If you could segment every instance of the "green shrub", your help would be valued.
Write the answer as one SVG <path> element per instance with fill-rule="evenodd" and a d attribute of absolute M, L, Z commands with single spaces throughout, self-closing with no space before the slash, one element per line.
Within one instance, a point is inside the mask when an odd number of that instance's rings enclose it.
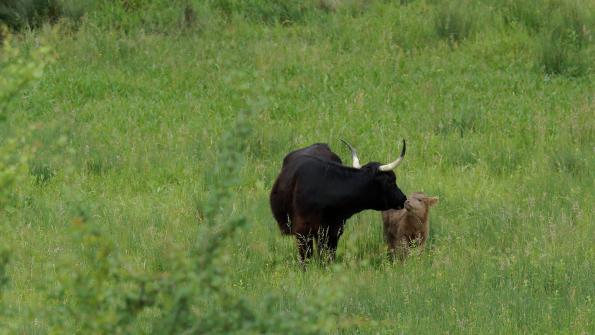
<path fill-rule="evenodd" d="M 72 202 L 70 216 L 72 237 L 78 249 L 74 256 L 61 258 L 57 268 L 58 286 L 50 287 L 47 299 L 50 303 L 36 314 L 45 316 L 50 332 L 76 334 L 124 334 L 137 333 L 170 334 L 186 333 L 197 334 L 261 334 L 326 334 L 337 328 L 333 302 L 338 293 L 319 286 L 316 300 L 281 308 L 283 301 L 274 294 L 267 295 L 255 302 L 235 293 L 229 284 L 229 274 L 221 264 L 221 259 L 227 256 L 227 247 L 234 235 L 247 221 L 242 217 L 230 218 L 231 195 L 241 180 L 239 171 L 243 168 L 244 155 L 251 136 L 250 113 L 242 112 L 236 116 L 236 124 L 223 134 L 214 169 L 220 173 L 212 175 L 207 198 L 201 205 L 201 216 L 195 242 L 191 251 L 171 248 L 162 256 L 164 267 L 157 270 L 147 269 L 127 260 L 110 239 L 106 231 L 94 222 L 93 206 L 79 200 Z M 0 271 L 4 268 L 0 257 Z"/>
<path fill-rule="evenodd" d="M 51 60 L 50 49 L 44 45 L 24 55 L 17 47 L 12 46 L 10 36 L 6 36 L 0 54 L 0 122 L 6 119 L 9 113 L 16 112 L 12 103 L 30 84 L 40 78 L 46 65 Z M 27 163 L 33 152 L 33 148 L 25 146 L 24 135 L 16 138 L 0 139 L 0 211 L 9 199 L 14 196 L 14 186 L 22 182 L 27 174 Z"/>
<path fill-rule="evenodd" d="M 81 215 L 73 219 L 76 239 L 81 248 L 78 253 L 83 256 L 78 266 L 73 262 L 64 262 L 60 268 L 59 279 L 60 284 L 50 295 L 49 300 L 53 302 L 44 313 L 49 316 L 50 327 L 55 333 L 88 334 L 116 334 L 129 333 L 136 317 L 144 308 L 153 304 L 153 290 L 147 283 L 147 276 L 136 274 L 128 268 L 126 263 L 122 261 L 112 243 L 104 237 L 101 231 L 87 223 L 88 215 Z"/>
<path fill-rule="evenodd" d="M 45 67 L 51 58 L 49 48 L 45 46 L 40 47 L 27 54 L 22 54 L 22 51 L 12 45 L 11 37 L 8 35 L 2 43 L 2 51 L 0 54 L 0 121 L 6 118 L 10 104 L 29 84 L 40 78 Z"/>
<path fill-rule="evenodd" d="M 0 211 L 15 199 L 15 187 L 24 181 L 25 177 L 27 174 L 27 162 L 30 155 L 27 151 L 22 141 L 12 138 L 0 143 Z"/>
<path fill-rule="evenodd" d="M 6 34 L 0 49 L 0 123 L 6 120 L 7 115 L 16 111 L 11 103 L 26 88 L 33 82 L 40 78 L 46 64 L 51 60 L 49 48 L 42 46 L 31 52 L 24 54 L 17 48 L 12 45 L 11 35 Z M 0 214 L 8 207 L 15 196 L 15 189 L 27 178 L 27 164 L 34 151 L 31 147 L 25 144 L 25 135 L 7 138 L 0 137 Z M 9 308 L 4 305 L 3 293 L 9 281 L 8 275 L 9 251 L 2 243 L 0 249 L 0 332 L 3 332 Z M 4 28 L 0 26 L 0 36 L 4 36 Z M 4 229 L 0 226 L 0 235 Z M 5 223 L 0 221 L 1 225 Z"/>

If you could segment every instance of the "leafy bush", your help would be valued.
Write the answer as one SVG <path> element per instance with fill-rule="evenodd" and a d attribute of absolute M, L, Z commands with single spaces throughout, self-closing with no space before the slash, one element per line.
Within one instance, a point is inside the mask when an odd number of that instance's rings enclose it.
<path fill-rule="evenodd" d="M 41 78 L 44 69 L 51 58 L 50 50 L 47 46 L 42 46 L 34 50 L 28 54 L 22 54 L 22 51 L 12 45 L 10 36 L 7 36 L 3 42 L 2 47 L 2 53 L 0 53 L 0 120 L 4 120 L 10 104 L 15 97 L 32 82 Z"/>
<path fill-rule="evenodd" d="M 0 145 L 0 211 L 9 204 L 14 197 L 14 187 L 24 180 L 24 179 L 27 174 L 27 162 L 30 156 L 25 152 L 23 150 L 23 143 L 15 139 L 11 138 Z"/>
<path fill-rule="evenodd" d="M 229 286 L 228 276 L 219 260 L 226 255 L 226 248 L 235 231 L 244 225 L 245 218 L 230 219 L 228 215 L 232 191 L 240 180 L 238 171 L 243 165 L 243 152 L 246 148 L 251 131 L 249 112 L 242 112 L 236 116 L 236 125 L 224 133 L 215 169 L 220 172 L 212 177 L 207 199 L 202 206 L 202 215 L 194 246 L 191 251 L 172 249 L 164 256 L 164 268 L 157 271 L 141 268 L 126 260 L 100 227 L 96 225 L 89 206 L 82 203 L 75 206 L 71 221 L 75 244 L 81 247 L 72 258 L 65 257 L 58 263 L 58 287 L 49 288 L 48 306 L 37 314 L 46 316 L 50 332 L 76 334 L 118 334 L 141 333 L 164 334 L 180 333 L 233 334 L 255 333 L 286 334 L 326 334 L 336 327 L 333 303 L 336 293 L 321 287 L 317 299 L 306 304 L 292 304 L 289 310 L 279 309 L 282 302 L 275 294 L 269 294 L 255 303 L 236 293 Z"/>
<path fill-rule="evenodd" d="M 74 263 L 64 262 L 60 276 L 60 285 L 52 293 L 49 300 L 55 303 L 45 312 L 49 317 L 50 328 L 57 333 L 103 334 L 114 334 L 129 333 L 131 325 L 140 311 L 144 308 L 153 304 L 152 289 L 147 284 L 146 276 L 137 276 L 127 268 L 125 263 L 120 259 L 113 245 L 102 234 L 98 229 L 88 224 L 87 217 L 83 215 L 73 220 L 76 238 L 81 246 L 80 253 L 83 257 L 79 266 Z"/>
<path fill-rule="evenodd" d="M 49 48 L 42 46 L 29 53 L 25 54 L 11 44 L 11 38 L 0 25 L 0 36 L 6 36 L 2 42 L 0 53 L 0 123 L 4 121 L 9 113 L 14 112 L 14 108 L 11 103 L 14 98 L 19 96 L 30 84 L 41 77 L 44 68 L 51 59 Z M 24 135 L 16 138 L 0 138 L 0 213 L 10 205 L 15 195 L 15 188 L 26 180 L 28 168 L 27 164 L 34 151 L 31 147 L 25 144 Z M 8 273 L 9 257 L 10 251 L 4 245 L 0 245 L 0 332 L 4 327 L 5 319 L 10 310 L 4 304 L 3 293 L 9 282 Z M 0 227 L 0 234 L 2 234 L 2 227 Z"/>
<path fill-rule="evenodd" d="M 18 48 L 12 46 L 10 36 L 7 36 L 3 42 L 2 49 L 0 53 L 0 122 L 5 120 L 8 114 L 13 111 L 12 101 L 17 97 L 33 82 L 40 78 L 47 63 L 51 60 L 50 50 L 47 46 L 42 46 L 27 54 L 23 54 Z M 0 140 L 0 210 L 5 206 L 8 199 L 14 195 L 13 187 L 23 181 L 27 174 L 27 163 L 34 149 L 26 146 L 22 135 L 19 137 Z"/>

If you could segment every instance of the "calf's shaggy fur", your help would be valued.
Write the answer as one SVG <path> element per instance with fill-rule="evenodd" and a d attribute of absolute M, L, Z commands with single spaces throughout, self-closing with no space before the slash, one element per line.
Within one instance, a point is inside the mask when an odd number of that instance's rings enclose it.
<path fill-rule="evenodd" d="M 388 245 L 389 251 L 391 256 L 397 256 L 400 260 L 404 260 L 409 253 L 411 247 L 416 246 L 423 248 L 427 239 L 429 232 L 429 208 L 438 202 L 438 197 L 430 197 L 421 192 L 417 192 L 410 195 L 404 205 L 404 208 L 399 210 L 388 210 L 382 212 L 385 239 Z"/>

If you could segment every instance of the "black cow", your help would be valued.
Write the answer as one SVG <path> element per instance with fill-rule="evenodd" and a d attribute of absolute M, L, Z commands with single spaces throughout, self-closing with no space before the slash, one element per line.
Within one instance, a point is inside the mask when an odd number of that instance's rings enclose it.
<path fill-rule="evenodd" d="M 283 161 L 283 167 L 302 156 L 315 156 L 324 159 L 326 159 L 342 164 L 342 161 L 339 156 L 332 152 L 327 144 L 323 143 L 315 143 L 305 148 L 299 149 L 289 153 L 285 157 Z"/>
<path fill-rule="evenodd" d="M 403 149 L 398 159 L 391 163 L 383 165 L 374 161 L 360 167 L 356 151 L 347 143 L 352 152 L 353 167 L 343 166 L 339 157 L 325 144 L 316 144 L 289 153 L 284 159 L 281 171 L 274 184 L 270 194 L 271 209 L 282 233 L 296 235 L 301 262 L 312 256 L 313 240 L 317 239 L 319 252 L 328 252 L 328 256 L 333 259 L 346 220 L 356 213 L 368 209 L 378 210 L 399 209 L 403 208 L 406 197 L 396 184 L 396 177 L 392 170 L 400 164 L 407 148 L 403 140 Z"/>
<path fill-rule="evenodd" d="M 289 218 L 288 214 L 291 206 L 291 202 L 286 195 L 290 194 L 284 190 L 288 189 L 286 184 L 287 178 L 277 178 L 273 186 L 270 198 L 270 203 L 273 215 L 277 222 L 282 233 L 287 235 L 292 233 L 289 223 Z M 286 155 L 283 160 L 282 169 L 284 169 L 287 165 L 299 160 L 305 156 L 312 156 L 342 164 L 340 157 L 331 151 L 328 145 L 323 143 L 316 143 L 307 147 L 293 151 Z"/>

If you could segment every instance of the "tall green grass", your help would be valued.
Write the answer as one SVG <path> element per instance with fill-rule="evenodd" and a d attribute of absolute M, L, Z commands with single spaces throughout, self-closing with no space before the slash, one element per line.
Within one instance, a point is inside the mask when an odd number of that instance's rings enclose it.
<path fill-rule="evenodd" d="M 594 176 L 593 69 L 588 63 L 578 71 L 548 72 L 541 58 L 542 36 L 556 22 L 538 15 L 534 29 L 520 19 L 506 19 L 507 8 L 485 0 L 469 10 L 479 17 L 466 17 L 467 7 L 462 7 L 454 17 L 475 23 L 455 44 L 437 34 L 436 23 L 443 4 L 419 1 L 399 3 L 370 2 L 354 13 L 338 1 L 336 11 L 315 7 L 286 25 L 277 18 L 260 19 L 243 6 L 267 6 L 267 2 L 235 3 L 230 15 L 216 4 L 191 2 L 195 24 L 185 24 L 186 3 L 173 3 L 169 11 L 155 3 L 138 2 L 148 19 L 116 2 L 86 14 L 77 30 L 64 23 L 19 35 L 15 44 L 23 51 L 35 49 L 41 37 L 51 42 L 58 60 L 47 68 L 39 83 L 18 96 L 0 129 L 2 145 L 20 130 L 34 127 L 28 141 L 39 148 L 29 162 L 28 177 L 11 186 L 11 207 L 0 210 L 0 240 L 10 251 L 10 262 L 0 265 L 9 280 L 2 291 L 1 333 L 46 333 L 63 328 L 64 332 L 82 332 L 77 316 L 99 326 L 114 326 L 112 309 L 99 310 L 95 319 L 90 303 L 76 288 L 92 287 L 117 308 L 132 307 L 141 299 L 136 280 L 108 277 L 76 283 L 75 278 L 93 278 L 106 263 L 120 276 L 143 274 L 148 290 L 200 264 L 190 253 L 209 222 L 208 204 L 218 193 L 211 186 L 229 178 L 220 167 L 234 165 L 235 184 L 227 185 L 229 206 L 223 206 L 222 220 L 243 216 L 247 220 L 230 239 L 223 240 L 214 267 L 226 274 L 217 279 L 233 299 L 199 300 L 187 305 L 161 294 L 168 306 L 189 306 L 186 322 L 212 315 L 217 332 L 234 331 L 248 318 L 225 303 L 240 297 L 257 321 L 243 330 L 291 333 L 299 325 L 305 331 L 348 334 L 375 333 L 593 333 L 595 234 L 593 227 Z M 304 272 L 297 261 L 295 241 L 280 235 L 268 208 L 268 192 L 287 151 L 316 142 L 326 142 L 347 161 L 349 154 L 337 139 L 346 138 L 357 147 L 362 161 L 387 161 L 396 155 L 401 137 L 408 141 L 407 158 L 397 173 L 399 186 L 406 192 L 422 191 L 440 197 L 441 203 L 433 209 L 428 251 L 401 264 L 387 262 L 379 213 L 367 211 L 350 218 L 339 246 L 337 263 L 327 266 L 314 262 Z M 158 333 L 174 322 L 161 312 L 172 310 L 149 305 L 116 333 Z M 240 110 L 251 107 L 253 131 L 243 139 L 244 159 L 220 155 Z M 73 233 L 82 221 L 98 229 L 100 240 L 84 241 L 90 235 Z M 593 57 L 592 40 L 588 36 L 576 46 L 586 58 Z M 101 259 L 93 243 L 109 246 L 111 256 Z M 203 291 L 202 285 L 188 285 L 188 292 Z M 64 315 L 54 311 L 80 305 Z M 565 18 L 564 11 L 551 8 L 553 13 Z M 567 31 L 574 25 L 561 19 Z M 88 326 L 89 332 L 105 330 Z"/>
<path fill-rule="evenodd" d="M 470 2 L 460 1 L 456 1 L 452 2 L 444 2 L 437 6 L 436 5 L 434 22 L 436 34 L 441 38 L 445 39 L 453 43 L 462 41 L 471 35 L 476 28 L 478 18 L 477 11 L 471 8 L 472 4 Z"/>
<path fill-rule="evenodd" d="M 585 9 L 572 2 L 567 4 L 563 2 L 559 11 L 551 11 L 548 24 L 542 30 L 540 44 L 540 59 L 546 73 L 553 74 L 560 74 L 581 75 L 588 71 L 592 65 L 594 60 L 588 49 L 592 48 L 593 40 L 591 28 L 595 22 L 595 15 L 583 12 Z"/>
<path fill-rule="evenodd" d="M 536 53 L 539 66 L 547 74 L 563 74 L 573 76 L 582 75 L 593 70 L 593 36 L 592 28 L 595 24 L 595 8 L 591 2 L 569 0 L 531 1 L 497 1 L 496 4 L 502 13 L 504 21 L 510 25 L 521 25 L 534 35 L 537 42 L 537 48 Z"/>

